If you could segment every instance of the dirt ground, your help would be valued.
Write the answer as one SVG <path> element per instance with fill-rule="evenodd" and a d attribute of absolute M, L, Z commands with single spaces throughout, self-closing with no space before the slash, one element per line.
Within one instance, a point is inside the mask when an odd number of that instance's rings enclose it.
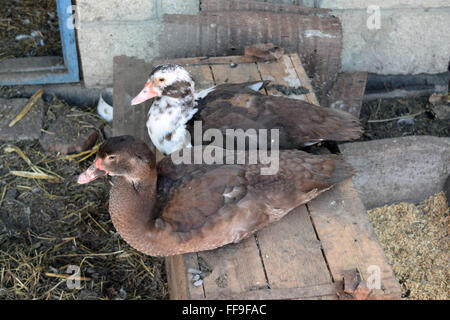
<path fill-rule="evenodd" d="M 81 161 L 86 154 L 73 157 L 67 157 L 44 151 L 38 142 L 28 142 L 10 143 L 0 142 L 0 299 L 164 299 L 168 297 L 168 291 L 163 259 L 146 256 L 129 247 L 116 232 L 110 220 L 107 201 L 108 183 L 104 178 L 86 185 L 76 184 L 77 176 L 92 162 L 93 157 Z M 19 148 L 32 163 L 47 173 L 60 177 L 60 181 L 55 183 L 45 180 L 32 179 L 12 175 L 11 171 L 31 171 L 29 166 L 17 152 L 11 152 L 11 146 Z M 70 108 L 56 98 L 46 103 L 49 109 L 48 114 L 56 108 Z M 80 288 L 73 288 L 73 279 L 66 279 L 78 269 L 80 270 Z M 89 108 L 80 108 L 87 112 L 95 111 Z M 97 143 L 103 141 L 102 137 Z"/>
<path fill-rule="evenodd" d="M 416 135 L 430 135 L 444 137 L 450 137 L 450 120 L 444 120 L 437 118 L 433 113 L 428 102 L 429 96 L 422 97 L 412 97 L 401 99 L 383 99 L 364 102 L 361 111 L 360 119 L 364 127 L 364 133 L 361 140 L 371 140 Z M 371 122 L 373 121 L 382 121 L 380 122 Z"/>
<path fill-rule="evenodd" d="M 62 56 L 62 52 L 55 0 L 2 0 L 0 7 L 0 60 L 8 58 L 43 56 Z"/>

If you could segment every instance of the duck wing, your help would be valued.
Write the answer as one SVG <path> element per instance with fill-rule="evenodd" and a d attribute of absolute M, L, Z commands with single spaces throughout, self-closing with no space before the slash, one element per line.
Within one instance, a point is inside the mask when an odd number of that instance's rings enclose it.
<path fill-rule="evenodd" d="M 282 150 L 279 155 L 279 171 L 272 175 L 261 175 L 261 169 L 266 166 L 261 164 L 245 165 L 174 165 L 168 156 L 158 164 L 158 193 L 166 193 L 159 218 L 174 232 L 182 244 L 194 241 L 198 245 L 197 250 L 204 250 L 239 241 L 264 226 L 279 219 L 294 208 L 309 201 L 328 189 L 334 184 L 352 175 L 352 169 L 337 155 L 313 155 L 297 150 Z"/>
<path fill-rule="evenodd" d="M 300 100 L 279 96 L 266 96 L 248 88 L 248 84 L 236 84 L 234 85 L 223 85 L 219 86 L 197 102 L 198 110 L 197 119 L 203 120 L 203 130 L 214 128 L 221 129 L 224 134 L 226 129 L 279 129 L 280 139 L 280 148 L 294 148 L 306 146 L 324 140 L 345 141 L 359 138 L 363 132 L 358 119 L 345 111 L 321 107 Z"/>

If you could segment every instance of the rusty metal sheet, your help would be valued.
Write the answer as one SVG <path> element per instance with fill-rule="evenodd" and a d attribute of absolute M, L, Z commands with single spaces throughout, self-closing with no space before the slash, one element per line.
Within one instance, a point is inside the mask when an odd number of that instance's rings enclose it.
<path fill-rule="evenodd" d="M 331 11 L 330 9 L 312 8 L 293 4 L 279 3 L 255 1 L 239 0 L 230 0 L 226 1 L 222 0 L 203 0 L 200 7 L 201 11 L 217 12 L 226 11 L 267 11 L 275 13 L 296 13 L 306 15 L 323 15 L 327 14 Z"/>
<path fill-rule="evenodd" d="M 368 72 L 346 72 L 344 73 L 339 73 L 337 79 L 326 100 L 328 101 L 323 105 L 333 108 L 344 110 L 359 118 L 361 108 L 366 85 Z"/>
<path fill-rule="evenodd" d="M 283 13 L 240 11 L 230 11 L 226 12 L 201 12 L 197 15 L 164 15 L 164 29 L 160 36 L 160 55 L 166 59 L 201 56 L 214 56 L 243 55 L 245 47 L 261 43 L 272 43 L 285 49 L 287 53 L 298 53 L 308 75 L 312 79 L 312 83 L 320 102 L 322 103 L 337 77 L 340 65 L 340 59 L 342 48 L 342 29 L 339 19 L 335 17 Z"/>

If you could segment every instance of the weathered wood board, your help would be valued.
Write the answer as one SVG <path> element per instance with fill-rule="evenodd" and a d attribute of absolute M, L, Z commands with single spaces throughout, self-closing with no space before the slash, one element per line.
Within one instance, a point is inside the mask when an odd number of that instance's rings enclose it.
<path fill-rule="evenodd" d="M 238 244 L 230 244 L 218 249 L 166 258 L 166 265 L 171 299 L 338 299 L 338 294 L 343 288 L 343 275 L 346 270 L 358 269 L 364 280 L 370 280 L 367 269 L 379 267 L 381 279 L 381 289 L 372 291 L 369 299 L 400 298 L 400 287 L 383 253 L 367 215 L 350 178 L 309 204 L 298 207 L 277 223 L 262 230 Z M 293 93 L 290 97 L 318 104 L 310 82 L 296 54 L 284 55 L 279 61 L 258 62 L 247 57 L 193 58 L 170 60 L 186 67 L 192 74 L 197 85 L 196 89 L 202 89 L 217 84 L 268 79 L 275 84 L 305 88 L 310 91 L 301 95 Z M 116 57 L 114 71 L 114 134 L 135 134 L 142 138 L 149 139 L 144 129 L 146 119 L 142 114 L 150 107 L 146 105 L 131 116 L 129 101 L 140 90 L 152 66 L 134 58 Z M 202 284 L 195 287 L 193 277 L 198 269 L 205 274 Z M 263 91 L 267 94 L 281 94 L 276 88 L 272 87 Z M 166 61 L 154 61 L 155 65 Z M 237 65 L 230 66 L 230 61 Z"/>

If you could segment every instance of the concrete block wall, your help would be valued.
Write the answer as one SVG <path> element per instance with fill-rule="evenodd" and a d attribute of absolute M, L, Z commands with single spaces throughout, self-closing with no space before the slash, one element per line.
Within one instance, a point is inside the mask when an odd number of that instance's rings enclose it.
<path fill-rule="evenodd" d="M 77 34 L 84 82 L 87 87 L 100 87 L 111 86 L 113 82 L 113 57 L 119 55 L 133 56 L 150 61 L 159 55 L 158 37 L 161 30 L 161 20 L 163 15 L 172 13 L 193 14 L 198 13 L 200 0 L 78 0 L 76 10 L 78 21 Z"/>
<path fill-rule="evenodd" d="M 444 72 L 448 70 L 450 59 L 450 0 L 318 0 L 318 7 L 332 9 L 333 14 L 340 18 L 343 28 L 343 47 L 341 71 L 365 71 L 385 75 L 398 75 L 427 73 L 431 74 Z M 379 6 L 379 28 L 371 24 L 374 11 L 368 10 L 369 6 Z"/>
<path fill-rule="evenodd" d="M 385 75 L 395 75 L 428 73 L 433 74 L 447 71 L 450 60 L 450 0 L 267 0 L 271 2 L 280 2 L 307 6 L 332 9 L 332 13 L 340 18 L 343 26 L 343 47 L 341 71 L 365 71 Z M 100 87 L 112 85 L 113 56 L 124 54 L 144 59 L 150 61 L 159 55 L 158 37 L 162 30 L 161 21 L 163 15 L 169 13 L 198 14 L 200 0 L 77 0 L 77 11 L 79 19 L 78 39 L 84 80 L 87 87 Z M 373 6 L 379 6 L 379 27 L 373 24 L 374 11 L 367 10 Z"/>

